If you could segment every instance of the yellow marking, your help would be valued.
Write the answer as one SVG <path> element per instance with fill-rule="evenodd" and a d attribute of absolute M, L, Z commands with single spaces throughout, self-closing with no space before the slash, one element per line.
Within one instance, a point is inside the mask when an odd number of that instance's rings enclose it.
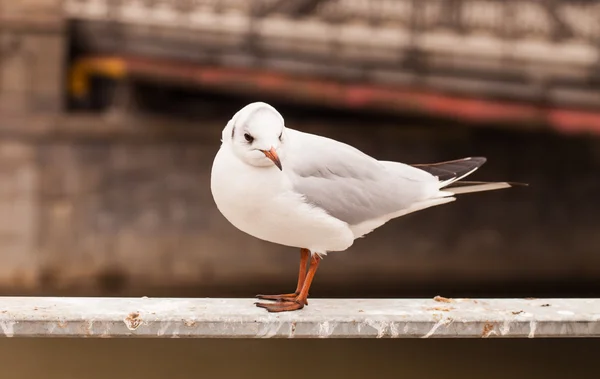
<path fill-rule="evenodd" d="M 90 90 L 90 75 L 100 75 L 115 79 L 123 78 L 127 73 L 125 62 L 121 59 L 117 58 L 84 58 L 77 61 L 71 68 L 69 76 L 69 91 L 72 96 L 81 98 L 87 96 Z"/>

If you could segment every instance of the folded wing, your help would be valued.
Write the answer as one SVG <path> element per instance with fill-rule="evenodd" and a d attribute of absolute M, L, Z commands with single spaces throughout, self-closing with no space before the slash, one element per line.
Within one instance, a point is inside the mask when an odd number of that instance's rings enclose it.
<path fill-rule="evenodd" d="M 437 193 L 439 188 L 439 180 L 425 171 L 415 167 L 395 162 L 381 162 L 346 144 L 327 138 L 288 129 L 289 145 L 290 150 L 284 165 L 284 171 L 291 180 L 294 190 L 303 195 L 308 202 L 327 211 L 330 215 L 348 223 L 354 225 L 400 211 Z"/>

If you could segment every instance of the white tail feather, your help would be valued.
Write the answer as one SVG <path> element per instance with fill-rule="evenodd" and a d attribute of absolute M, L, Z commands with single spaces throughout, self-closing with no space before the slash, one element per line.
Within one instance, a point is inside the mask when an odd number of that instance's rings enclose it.
<path fill-rule="evenodd" d="M 487 191 L 508 188 L 512 187 L 510 183 L 504 182 L 492 182 L 486 183 L 464 186 L 451 188 L 446 188 L 443 192 L 449 192 L 454 195 L 470 193 Z"/>
<path fill-rule="evenodd" d="M 440 205 L 448 203 L 457 199 L 450 196 L 442 196 L 444 197 L 430 199 L 423 201 L 419 202 L 404 210 L 398 212 L 394 214 L 393 218 L 404 216 L 408 214 L 426 209 L 431 207 Z"/>

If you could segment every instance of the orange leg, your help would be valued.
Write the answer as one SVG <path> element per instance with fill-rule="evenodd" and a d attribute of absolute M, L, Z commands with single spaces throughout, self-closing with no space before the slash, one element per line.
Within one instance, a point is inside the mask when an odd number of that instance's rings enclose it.
<path fill-rule="evenodd" d="M 300 264 L 297 285 L 297 287 L 294 293 L 283 294 L 275 295 L 257 295 L 256 297 L 263 300 L 288 301 L 294 301 L 296 297 L 300 294 L 307 274 L 307 270 L 308 262 L 310 255 L 310 251 L 307 249 L 300 249 Z M 307 301 L 304 305 L 308 305 Z"/>
<path fill-rule="evenodd" d="M 300 292 L 294 299 L 290 301 L 271 303 L 256 303 L 257 306 L 265 309 L 270 312 L 277 312 L 292 311 L 302 309 L 307 302 L 308 293 L 313 279 L 321 259 L 317 254 L 316 254 L 311 257 L 310 265 Z"/>

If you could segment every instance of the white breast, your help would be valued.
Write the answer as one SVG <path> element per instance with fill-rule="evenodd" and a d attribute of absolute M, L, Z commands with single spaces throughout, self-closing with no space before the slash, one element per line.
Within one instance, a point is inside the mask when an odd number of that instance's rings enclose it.
<path fill-rule="evenodd" d="M 304 202 L 302 196 L 292 190 L 290 182 L 283 171 L 279 171 L 275 166 L 266 168 L 250 166 L 241 161 L 227 146 L 223 145 L 217 154 L 213 163 L 211 178 L 211 191 L 217 207 L 227 220 L 240 230 L 257 238 L 282 245 L 309 249 L 314 252 L 322 253 L 344 250 L 351 246 L 354 240 L 354 235 L 346 223 L 328 215 L 327 213 Z"/>

